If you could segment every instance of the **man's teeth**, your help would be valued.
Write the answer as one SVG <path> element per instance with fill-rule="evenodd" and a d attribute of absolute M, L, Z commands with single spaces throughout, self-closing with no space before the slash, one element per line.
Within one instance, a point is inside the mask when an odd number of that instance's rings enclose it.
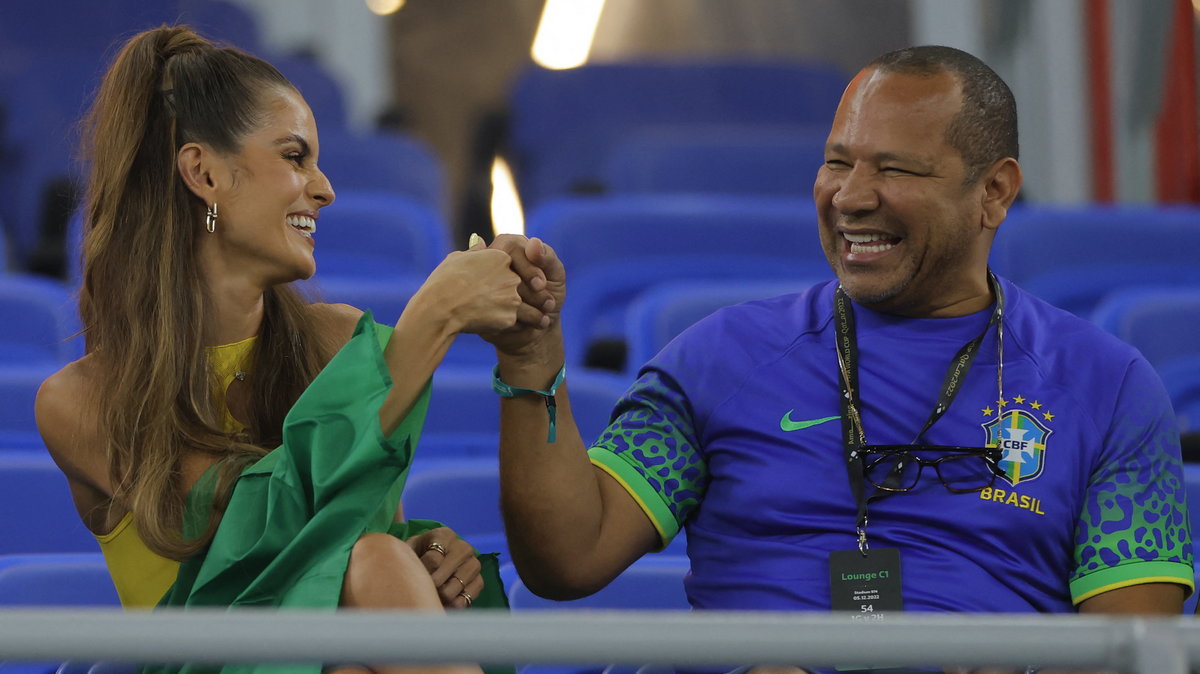
<path fill-rule="evenodd" d="M 892 242 L 895 238 L 876 233 L 868 234 L 858 234 L 844 233 L 843 235 L 850 244 L 850 253 L 879 253 L 889 250 L 896 245 Z"/>
<path fill-rule="evenodd" d="M 316 230 L 316 220 L 310 217 L 301 215 L 291 215 L 286 218 L 287 224 L 309 235 L 315 234 Z"/>

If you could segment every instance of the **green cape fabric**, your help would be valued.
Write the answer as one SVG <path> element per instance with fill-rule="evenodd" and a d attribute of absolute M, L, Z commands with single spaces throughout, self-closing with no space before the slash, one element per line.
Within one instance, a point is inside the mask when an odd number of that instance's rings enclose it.
<path fill-rule="evenodd" d="M 381 352 L 391 334 L 390 328 L 374 324 L 368 311 L 359 322 L 353 336 L 304 392 L 285 418 L 282 445 L 242 471 L 210 547 L 182 564 L 176 582 L 158 605 L 168 607 L 276 607 L 336 610 L 351 548 L 363 533 L 384 532 L 406 539 L 442 525 L 428 520 L 393 521 L 427 410 L 430 387 L 428 382 L 408 415 L 391 435 L 384 436 L 378 420 L 379 408 L 393 385 Z M 202 532 L 211 508 L 215 472 L 210 470 L 190 492 L 185 512 L 184 535 L 193 538 Z M 143 667 L 144 672 L 319 672 L 321 664 L 294 665 L 159 666 Z M 471 608 L 508 608 L 494 554 L 479 555 L 484 570 L 485 590 Z"/>

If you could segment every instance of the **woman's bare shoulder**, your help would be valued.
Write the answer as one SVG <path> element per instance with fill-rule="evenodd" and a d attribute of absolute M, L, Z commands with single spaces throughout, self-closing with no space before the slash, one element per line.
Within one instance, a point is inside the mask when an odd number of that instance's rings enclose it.
<path fill-rule="evenodd" d="M 95 403 L 99 378 L 96 364 L 89 355 L 67 365 L 46 379 L 39 388 L 35 403 L 36 421 L 45 446 L 54 460 L 68 478 L 77 503 L 89 492 L 94 492 L 84 500 L 99 502 L 111 496 L 107 462 Z"/>
<path fill-rule="evenodd" d="M 316 303 L 309 306 L 310 315 L 314 324 L 320 332 L 339 346 L 349 341 L 357 324 L 364 312 L 348 304 L 336 304 Z"/>

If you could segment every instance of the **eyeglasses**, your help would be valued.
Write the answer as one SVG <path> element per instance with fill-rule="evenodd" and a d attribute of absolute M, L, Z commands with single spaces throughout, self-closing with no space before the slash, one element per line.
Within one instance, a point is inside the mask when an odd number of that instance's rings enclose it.
<path fill-rule="evenodd" d="M 879 489 L 891 492 L 903 492 L 911 490 L 918 484 L 923 466 L 932 466 L 943 485 L 953 493 L 968 493 L 981 491 L 994 483 L 996 477 L 1004 475 L 998 464 L 1002 456 L 1000 448 L 989 448 L 925 445 L 865 445 L 858 450 L 863 456 L 863 468 L 866 479 Z M 937 452 L 943 455 L 931 460 L 915 453 Z"/>

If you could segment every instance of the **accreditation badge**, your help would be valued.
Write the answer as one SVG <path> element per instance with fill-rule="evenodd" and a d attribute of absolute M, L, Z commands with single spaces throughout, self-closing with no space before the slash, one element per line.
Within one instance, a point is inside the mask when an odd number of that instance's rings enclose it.
<path fill-rule="evenodd" d="M 882 619 L 887 613 L 903 611 L 899 549 L 893 548 L 872 548 L 864 554 L 857 549 L 831 552 L 829 558 L 831 597 L 832 610 L 852 613 L 855 619 L 868 620 Z"/>

